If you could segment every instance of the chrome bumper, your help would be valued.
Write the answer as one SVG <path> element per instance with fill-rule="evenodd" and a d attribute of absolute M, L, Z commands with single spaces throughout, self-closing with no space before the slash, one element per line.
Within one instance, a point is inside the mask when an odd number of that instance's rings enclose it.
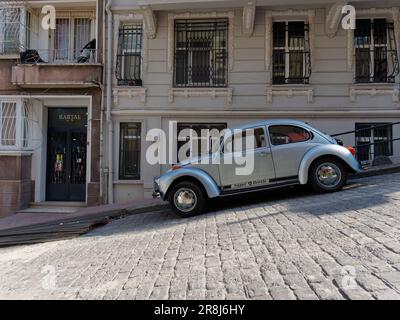
<path fill-rule="evenodd" d="M 156 191 L 153 191 L 152 195 L 153 199 L 160 199 L 161 197 L 161 193 Z"/>
<path fill-rule="evenodd" d="M 154 199 L 158 199 L 162 198 L 161 191 L 160 193 L 159 186 L 156 181 L 157 180 L 156 176 L 153 181 L 153 191 L 152 196 Z"/>

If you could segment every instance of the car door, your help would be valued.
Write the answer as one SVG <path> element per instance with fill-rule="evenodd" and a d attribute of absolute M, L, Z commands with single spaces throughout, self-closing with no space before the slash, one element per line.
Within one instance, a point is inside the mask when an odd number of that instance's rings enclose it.
<path fill-rule="evenodd" d="M 275 166 L 276 180 L 281 181 L 298 179 L 298 175 L 300 163 L 307 151 L 317 145 L 317 142 L 314 142 L 314 136 L 312 132 L 305 128 L 294 125 L 269 125 L 268 130 L 270 140 L 272 155 Z"/>
<path fill-rule="evenodd" d="M 232 135 L 225 140 L 223 149 L 221 155 L 221 161 L 219 168 L 221 184 L 223 191 L 234 191 L 243 189 L 263 187 L 269 185 L 275 178 L 275 172 L 272 158 L 270 145 L 267 137 L 265 125 L 256 127 L 248 128 L 238 131 L 234 131 Z M 234 140 L 240 137 L 242 138 L 242 152 L 236 152 Z M 249 146 L 245 146 L 246 137 L 255 142 Z M 248 170 L 243 170 L 246 165 Z M 243 163 L 245 159 L 247 161 L 245 165 Z M 227 147 L 231 144 L 230 148 Z"/>

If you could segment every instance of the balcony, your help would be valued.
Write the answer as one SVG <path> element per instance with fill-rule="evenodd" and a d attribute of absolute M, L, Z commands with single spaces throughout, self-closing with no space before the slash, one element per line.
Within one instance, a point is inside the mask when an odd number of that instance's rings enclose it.
<path fill-rule="evenodd" d="M 12 67 L 12 84 L 25 88 L 71 88 L 94 87 L 98 86 L 101 82 L 102 78 L 102 65 L 96 62 L 97 60 L 96 50 L 90 50 L 79 52 L 65 52 L 58 50 L 28 50 L 22 53 L 18 63 Z"/>

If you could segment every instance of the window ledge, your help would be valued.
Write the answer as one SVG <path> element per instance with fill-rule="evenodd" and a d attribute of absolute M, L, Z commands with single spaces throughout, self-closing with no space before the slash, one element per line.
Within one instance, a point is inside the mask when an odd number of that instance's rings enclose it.
<path fill-rule="evenodd" d="M 384 84 L 380 83 L 378 84 L 356 84 L 350 87 L 349 92 L 349 97 L 351 102 L 356 102 L 357 95 L 369 95 L 373 97 L 380 95 L 391 95 L 393 102 L 399 102 L 399 97 L 400 93 L 398 85 L 394 84 Z"/>
<path fill-rule="evenodd" d="M 18 65 L 29 66 L 51 67 L 58 66 L 103 66 L 101 65 L 103 64 L 94 62 L 90 63 L 86 63 L 70 62 L 64 62 L 66 63 L 60 62 L 49 62 L 45 63 L 41 62 L 42 63 L 18 63 Z"/>
<path fill-rule="evenodd" d="M 219 97 L 226 97 L 226 103 L 231 105 L 233 100 L 233 88 L 214 88 L 170 88 L 168 92 L 169 100 L 170 103 L 173 103 L 175 97 L 182 97 L 186 98 L 193 97 L 210 97 L 214 98 Z"/>
<path fill-rule="evenodd" d="M 285 84 L 283 85 L 272 85 L 268 86 L 266 90 L 267 98 L 267 103 L 272 104 L 274 96 L 281 96 L 288 97 L 299 96 L 303 96 L 307 97 L 307 101 L 309 104 L 314 102 L 314 89 L 311 85 L 303 84 Z"/>
<path fill-rule="evenodd" d="M 135 97 L 140 97 L 140 99 L 142 103 L 146 103 L 147 93 L 147 88 L 142 87 L 128 86 L 117 86 L 113 88 L 113 93 L 114 103 L 115 107 L 119 102 L 119 97 L 128 97 L 131 99 Z"/>
<path fill-rule="evenodd" d="M 21 150 L 3 149 L 0 148 L 0 155 L 3 156 L 19 156 L 32 155 L 33 153 L 33 151 Z"/>
<path fill-rule="evenodd" d="M 112 184 L 129 185 L 142 185 L 144 183 L 143 180 L 116 180 L 112 182 L 114 183 Z"/>
<path fill-rule="evenodd" d="M 0 52 L 0 60 L 16 60 L 20 58 L 20 55 L 18 54 L 1 54 Z"/>

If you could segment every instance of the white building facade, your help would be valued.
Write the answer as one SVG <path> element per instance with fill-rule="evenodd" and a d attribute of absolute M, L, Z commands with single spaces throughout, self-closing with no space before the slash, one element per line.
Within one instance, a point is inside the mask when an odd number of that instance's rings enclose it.
<path fill-rule="evenodd" d="M 153 165 L 146 160 L 146 150 L 154 142 L 146 140 L 147 131 L 159 127 L 168 133 L 171 121 L 175 122 L 178 129 L 191 128 L 195 130 L 230 127 L 255 120 L 273 118 L 291 118 L 304 121 L 329 134 L 358 130 L 375 125 L 383 125 L 400 121 L 399 84 L 400 4 L 395 1 L 312 1 L 276 0 L 240 1 L 231 0 L 211 1 L 159 1 L 155 0 L 141 1 L 111 0 L 106 5 L 105 29 L 106 38 L 105 124 L 104 190 L 109 202 L 120 202 L 151 197 L 153 178 L 168 169 L 169 165 Z M 354 146 L 366 141 L 384 141 L 379 147 L 369 146 L 357 149 L 359 160 L 368 160 L 377 155 L 400 156 L 400 143 L 390 140 L 400 136 L 400 126 L 394 125 L 340 136 L 344 144 Z M 356 29 L 343 30 L 341 9 L 346 3 L 356 8 Z"/>

